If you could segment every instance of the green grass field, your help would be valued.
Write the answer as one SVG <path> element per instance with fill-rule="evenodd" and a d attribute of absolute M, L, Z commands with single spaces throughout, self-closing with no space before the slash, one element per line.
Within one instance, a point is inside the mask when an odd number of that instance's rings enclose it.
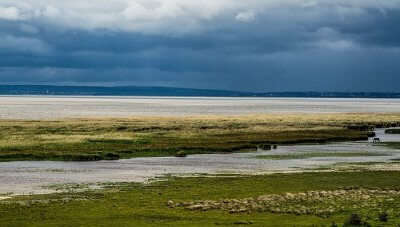
<path fill-rule="evenodd" d="M 171 178 L 166 181 L 156 182 L 149 184 L 134 184 L 128 183 L 116 185 L 111 185 L 102 191 L 96 191 L 80 193 L 68 193 L 19 197 L 9 200 L 0 201 L 0 226 L 7 226 L 153 226 L 305 226 L 332 226 L 333 221 L 341 227 L 351 214 L 357 214 L 366 222 L 373 226 L 398 226 L 400 222 L 400 172 L 348 172 L 346 173 L 318 173 L 280 174 L 257 176 L 231 176 L 184 178 Z M 212 200 L 216 201 L 228 199 L 234 201 L 246 198 L 254 198 L 276 194 L 279 202 L 274 206 L 281 209 L 273 211 L 265 210 L 252 210 L 241 213 L 232 213 L 227 210 L 213 209 L 205 211 L 187 209 L 183 207 L 170 207 L 166 204 L 171 200 L 175 202 L 193 202 L 203 200 Z M 280 199 L 287 195 L 302 195 L 302 192 L 321 193 L 326 193 L 333 190 L 356 191 L 360 188 L 370 190 L 372 194 L 347 199 L 343 196 L 335 197 L 322 197 L 296 200 Z M 295 205 L 313 207 L 313 211 L 308 214 L 287 213 L 286 207 Z M 317 211 L 326 209 L 332 201 L 340 202 L 340 209 L 325 213 Z M 382 191 L 390 192 L 390 196 L 384 196 Z M 388 220 L 379 220 L 386 215 Z"/>

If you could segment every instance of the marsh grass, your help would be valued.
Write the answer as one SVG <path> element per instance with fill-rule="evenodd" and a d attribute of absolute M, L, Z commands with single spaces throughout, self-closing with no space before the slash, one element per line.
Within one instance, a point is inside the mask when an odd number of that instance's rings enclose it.
<path fill-rule="evenodd" d="M 21 196 L 0 203 L 0 222 L 2 226 L 160 226 L 237 226 L 237 223 L 251 222 L 253 226 L 329 226 L 333 221 L 341 227 L 351 214 L 358 214 L 363 220 L 367 220 L 373 226 L 397 226 L 400 222 L 400 201 L 399 197 L 387 198 L 382 198 L 378 196 L 369 196 L 373 201 L 378 200 L 373 206 L 362 206 L 350 198 L 339 205 L 344 207 L 326 216 L 317 216 L 312 213 L 300 214 L 284 214 L 277 212 L 263 211 L 257 212 L 231 213 L 220 210 L 210 210 L 205 212 L 200 210 L 187 210 L 183 208 L 170 208 L 167 203 L 171 200 L 176 202 L 214 200 L 242 200 L 267 195 L 277 195 L 286 196 L 313 191 L 316 192 L 344 190 L 348 191 L 361 189 L 376 190 L 400 190 L 400 172 L 370 172 L 337 172 L 263 175 L 253 176 L 218 176 L 190 177 L 182 178 L 172 177 L 167 180 L 154 182 L 149 184 L 128 183 L 110 184 L 104 190 L 29 196 Z M 326 204 L 307 200 L 298 200 L 295 205 L 314 206 L 317 211 L 323 208 L 323 204 L 330 205 L 328 200 Z M 380 217 L 383 212 L 388 214 L 388 222 L 380 222 Z M 288 203 L 279 203 L 280 199 L 275 205 L 285 207 Z M 82 187 L 72 185 L 73 189 Z"/>
<path fill-rule="evenodd" d="M 70 119 L 51 121 L 0 120 L 0 161 L 25 160 L 39 160 L 92 161 L 106 159 L 159 156 L 175 156 L 180 150 L 188 154 L 211 153 L 221 153 L 254 150 L 261 144 L 322 143 L 332 141 L 365 140 L 368 136 L 368 131 L 362 130 L 376 126 L 395 125 L 400 123 L 400 115 L 396 114 L 270 114 L 268 115 L 226 116 L 159 117 L 108 118 Z"/>

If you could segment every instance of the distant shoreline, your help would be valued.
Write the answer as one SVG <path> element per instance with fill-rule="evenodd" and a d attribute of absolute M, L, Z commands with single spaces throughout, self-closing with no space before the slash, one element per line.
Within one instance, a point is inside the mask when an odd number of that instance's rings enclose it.
<path fill-rule="evenodd" d="M 39 96 L 25 95 L 27 96 L 0 96 L 0 119 L 56 119 L 71 118 L 94 117 L 119 117 L 142 116 L 196 116 L 201 115 L 205 116 L 216 115 L 223 116 L 272 114 L 295 113 L 308 113 L 312 114 L 321 113 L 400 113 L 400 99 L 370 98 L 305 98 L 293 97 L 289 98 L 279 97 L 200 97 L 132 96 Z"/>
<path fill-rule="evenodd" d="M 392 98 L 400 98 L 400 93 L 388 92 L 317 92 L 313 91 L 301 92 L 250 92 L 223 90 L 200 89 L 169 87 L 148 87 L 126 86 L 111 87 L 79 86 L 65 86 L 43 85 L 0 85 L 0 95 L 3 96 L 87 96 L 103 96 L 122 97 L 126 96 L 143 97 L 221 97 L 264 98 Z"/>
<path fill-rule="evenodd" d="M 348 100 L 366 100 L 364 101 L 373 100 L 400 100 L 400 97 L 305 97 L 299 96 L 295 97 L 285 96 L 163 96 L 141 95 L 65 95 L 59 94 L 61 95 L 34 94 L 8 95 L 0 94 L 0 98 L 40 98 L 50 98 L 81 99 L 120 99 L 122 100 L 135 99 L 152 100 L 150 99 L 165 100 L 225 100 L 277 100 L 311 100 L 332 100 L 330 101 L 339 100 L 343 101 Z"/>

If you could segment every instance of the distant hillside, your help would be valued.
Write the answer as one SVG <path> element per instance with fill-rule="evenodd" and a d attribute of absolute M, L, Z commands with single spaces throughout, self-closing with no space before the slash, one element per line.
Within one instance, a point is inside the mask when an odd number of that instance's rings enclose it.
<path fill-rule="evenodd" d="M 109 87 L 81 86 L 61 86 L 39 85 L 0 85 L 0 95 L 65 95 L 88 96 L 184 96 L 217 97 L 303 97 L 326 98 L 400 98 L 400 93 L 389 93 L 367 92 L 356 92 L 352 93 L 342 92 L 268 92 L 264 93 L 246 92 L 222 90 L 200 89 L 183 88 L 163 87 L 143 87 L 131 86 Z"/>

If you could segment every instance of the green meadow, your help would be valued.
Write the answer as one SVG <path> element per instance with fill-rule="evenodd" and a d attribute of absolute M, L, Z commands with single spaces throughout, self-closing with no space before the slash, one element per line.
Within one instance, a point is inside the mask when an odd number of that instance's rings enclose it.
<path fill-rule="evenodd" d="M 400 172 L 365 172 L 348 172 L 281 174 L 254 176 L 212 176 L 181 178 L 172 177 L 164 181 L 159 181 L 148 184 L 125 183 L 121 184 L 110 184 L 103 190 L 17 197 L 10 200 L 4 200 L 0 202 L 0 220 L 1 226 L 151 226 L 344 226 L 345 222 L 354 221 L 349 217 L 356 214 L 363 225 L 354 226 L 400 226 Z M 195 204 L 201 201 L 221 201 L 226 204 L 237 203 L 244 207 L 242 211 L 233 207 L 235 213 L 230 209 L 197 209 L 181 206 L 173 206 L 169 204 Z M 253 208 L 240 201 L 256 200 L 264 197 L 273 199 L 264 201 L 260 207 Z M 303 212 L 302 207 L 310 208 Z"/>

